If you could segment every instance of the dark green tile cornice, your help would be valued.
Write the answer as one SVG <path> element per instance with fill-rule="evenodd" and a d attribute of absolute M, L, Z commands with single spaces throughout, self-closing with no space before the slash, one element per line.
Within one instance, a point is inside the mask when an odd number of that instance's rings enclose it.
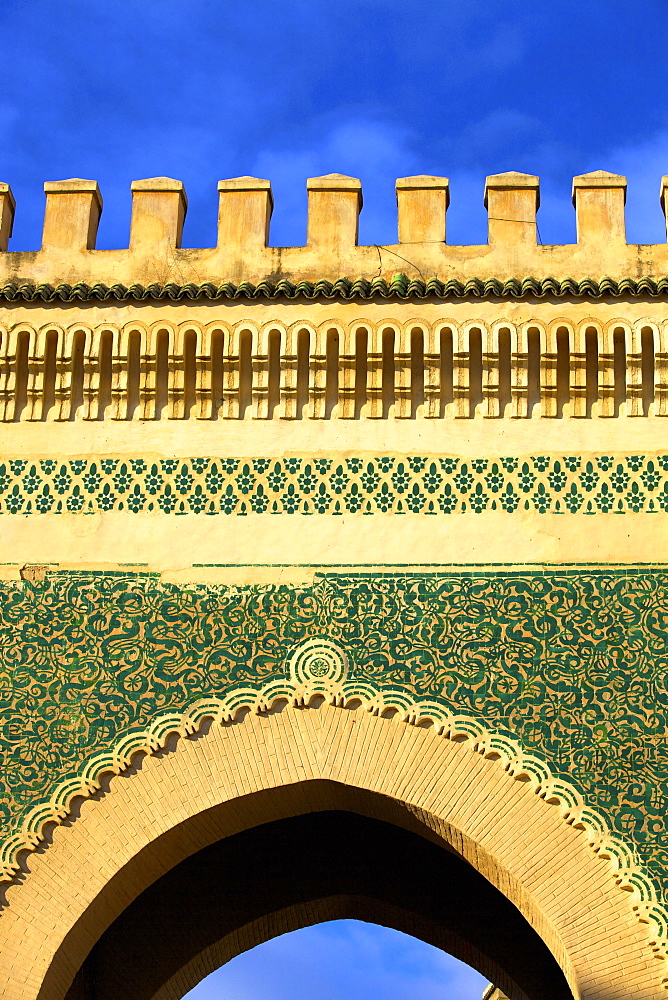
<path fill-rule="evenodd" d="M 215 284 L 211 282 L 178 284 L 173 282 L 144 285 L 61 283 L 56 285 L 25 282 L 9 283 L 0 288 L 0 302 L 62 302 L 91 301 L 100 302 L 230 300 L 314 300 L 363 301 L 433 299 L 442 300 L 473 299 L 522 299 L 527 298 L 550 299 L 659 298 L 668 297 L 668 277 L 615 280 L 611 278 L 577 280 L 573 279 L 533 278 L 497 280 L 472 278 L 464 282 L 455 279 L 441 280 L 433 277 L 426 281 L 397 275 L 389 282 L 383 278 L 350 280 L 343 277 L 334 282 L 326 280 L 291 282 L 287 280 Z"/>

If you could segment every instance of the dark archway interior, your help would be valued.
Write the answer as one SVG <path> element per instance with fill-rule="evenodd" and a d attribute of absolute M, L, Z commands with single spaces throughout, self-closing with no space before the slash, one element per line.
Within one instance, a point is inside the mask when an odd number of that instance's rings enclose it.
<path fill-rule="evenodd" d="M 446 950 L 476 968 L 514 1000 L 572 1000 L 572 994 L 554 957 L 515 906 L 477 871 L 456 854 L 415 833 L 378 820 L 343 811 L 325 811 L 272 822 L 222 840 L 190 856 L 149 887 L 129 905 L 97 942 L 69 991 L 66 1000 L 153 1000 L 158 994 L 176 996 L 166 985 L 189 963 L 199 970 L 178 994 L 186 992 L 210 969 L 192 960 L 216 947 L 217 964 L 279 933 L 325 919 L 348 916 L 392 926 Z M 244 939 L 243 929 L 253 927 Z"/>

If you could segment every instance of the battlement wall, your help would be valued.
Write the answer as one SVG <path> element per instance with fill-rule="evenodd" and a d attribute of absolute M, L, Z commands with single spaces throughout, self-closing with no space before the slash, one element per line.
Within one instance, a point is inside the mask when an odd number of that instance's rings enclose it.
<path fill-rule="evenodd" d="M 553 279 L 557 282 L 607 279 L 658 282 L 667 274 L 668 245 L 627 245 L 625 233 L 626 178 L 600 170 L 573 178 L 573 197 L 577 226 L 577 244 L 545 247 L 537 240 L 538 177 L 514 172 L 493 175 L 486 178 L 484 197 L 489 219 L 488 243 L 481 246 L 454 246 L 446 243 L 446 219 L 450 196 L 448 178 L 424 176 L 402 178 L 397 181 L 398 241 L 390 247 L 358 246 L 358 218 L 363 203 L 361 181 L 335 173 L 307 181 L 308 201 L 307 246 L 282 248 L 268 246 L 273 200 L 270 181 L 249 177 L 219 181 L 218 245 L 214 248 L 180 249 L 187 202 L 183 183 L 166 177 L 134 181 L 129 249 L 95 250 L 95 239 L 103 206 L 96 181 L 74 179 L 45 183 L 46 202 L 42 246 L 39 251 L 7 252 L 16 206 L 8 184 L 0 184 L 0 285 L 10 286 L 5 299 L 15 297 L 18 289 L 43 286 L 78 285 L 81 298 L 101 284 L 92 297 L 123 297 L 131 286 L 170 285 L 174 288 L 212 286 L 209 295 L 222 283 L 262 285 L 261 294 L 269 293 L 280 283 L 391 280 L 399 270 L 425 284 L 434 279 L 459 282 L 496 280 Z M 660 197 L 665 212 L 668 175 L 661 180 Z"/>

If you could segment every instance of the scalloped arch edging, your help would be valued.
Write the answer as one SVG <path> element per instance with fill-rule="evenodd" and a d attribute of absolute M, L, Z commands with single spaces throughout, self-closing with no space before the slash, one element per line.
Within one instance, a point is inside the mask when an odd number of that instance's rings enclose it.
<path fill-rule="evenodd" d="M 112 749 L 93 755 L 80 771 L 57 786 L 50 798 L 30 811 L 20 831 L 5 841 L 0 848 L 0 881 L 10 881 L 20 868 L 19 854 L 37 849 L 48 823 L 62 823 L 69 814 L 75 797 L 90 797 L 101 788 L 104 773 L 120 774 L 128 768 L 137 753 L 153 754 L 163 749 L 173 735 L 186 738 L 195 734 L 207 718 L 218 724 L 233 723 L 244 710 L 262 714 L 285 700 L 296 707 L 308 706 L 318 696 L 334 707 L 351 707 L 357 703 L 368 712 L 379 717 L 392 713 L 387 723 L 415 725 L 431 722 L 435 736 L 470 744 L 470 750 L 498 763 L 513 779 L 529 782 L 535 794 L 559 808 L 563 821 L 585 832 L 590 848 L 606 860 L 618 887 L 633 894 L 633 910 L 638 921 L 647 926 L 648 942 L 656 958 L 668 962 L 668 909 L 651 877 L 645 872 L 633 849 L 612 831 L 604 818 L 586 804 L 577 790 L 552 774 L 548 764 L 537 755 L 525 752 L 518 740 L 492 731 L 472 715 L 452 712 L 434 699 L 415 700 L 401 687 L 375 688 L 369 684 L 345 680 L 344 669 L 337 669 L 332 677 L 304 670 L 303 650 L 312 640 L 297 647 L 291 661 L 292 677 L 275 679 L 260 689 L 246 686 L 233 687 L 224 697 L 199 699 L 183 712 L 160 715 L 147 728 L 128 730 Z M 662 980 L 668 990 L 668 973 Z"/>

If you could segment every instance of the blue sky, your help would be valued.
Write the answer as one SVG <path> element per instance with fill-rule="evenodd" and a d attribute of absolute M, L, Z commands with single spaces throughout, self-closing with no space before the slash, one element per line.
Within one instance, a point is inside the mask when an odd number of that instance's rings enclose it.
<path fill-rule="evenodd" d="M 574 174 L 601 167 L 629 175 L 629 239 L 640 242 L 663 241 L 666 232 L 657 194 L 661 175 L 668 170 L 668 106 L 666 102 L 668 6 L 664 0 L 554 0 L 530 4 L 521 0 L 164 0 L 3 0 L 3 72 L 0 87 L 0 179 L 11 183 L 18 201 L 13 249 L 39 246 L 43 205 L 42 181 L 78 176 L 98 179 L 106 202 L 98 246 L 127 246 L 131 180 L 163 174 L 184 180 L 190 201 L 184 245 L 214 244 L 218 178 L 248 173 L 272 179 L 276 202 L 271 240 L 276 245 L 300 244 L 305 239 L 305 177 L 335 170 L 361 177 L 365 187 L 360 242 L 396 241 L 394 179 L 423 171 L 451 177 L 450 243 L 485 241 L 484 175 L 513 168 L 539 174 L 543 182 L 539 225 L 542 242 L 571 242 L 575 237 L 569 185 Z"/>
<path fill-rule="evenodd" d="M 187 995 L 186 1000 L 372 1000 L 475 1000 L 479 1000 L 488 982 L 467 966 L 434 948 L 400 932 L 353 920 L 340 920 L 303 929 L 274 939 L 236 958 L 203 981 Z"/>
<path fill-rule="evenodd" d="M 452 195 L 447 234 L 451 243 L 485 242 L 487 221 L 482 201 L 485 174 L 513 169 L 540 174 L 543 187 L 538 229 L 543 243 L 574 241 L 571 176 L 600 167 L 628 175 L 628 234 L 631 242 L 665 241 L 665 225 L 658 201 L 659 180 L 668 170 L 668 58 L 668 3 L 664 0 L 502 0 L 92 0 L 2 0 L 3 70 L 0 85 L 0 180 L 11 183 L 18 203 L 12 249 L 35 249 L 40 245 L 45 181 L 77 176 L 98 179 L 106 202 L 97 245 L 104 248 L 128 246 L 131 180 L 163 174 L 185 181 L 190 203 L 183 244 L 206 247 L 215 244 L 218 179 L 247 173 L 271 179 L 274 189 L 273 245 L 299 245 L 306 234 L 306 177 L 336 171 L 361 177 L 365 190 L 359 241 L 380 244 L 396 242 L 395 177 L 421 173 L 450 176 Z M 383 929 L 344 922 L 288 935 L 236 960 L 199 988 L 196 1000 L 297 1000 L 369 997 L 473 1000 L 481 994 L 481 981 L 432 949 Z"/>

